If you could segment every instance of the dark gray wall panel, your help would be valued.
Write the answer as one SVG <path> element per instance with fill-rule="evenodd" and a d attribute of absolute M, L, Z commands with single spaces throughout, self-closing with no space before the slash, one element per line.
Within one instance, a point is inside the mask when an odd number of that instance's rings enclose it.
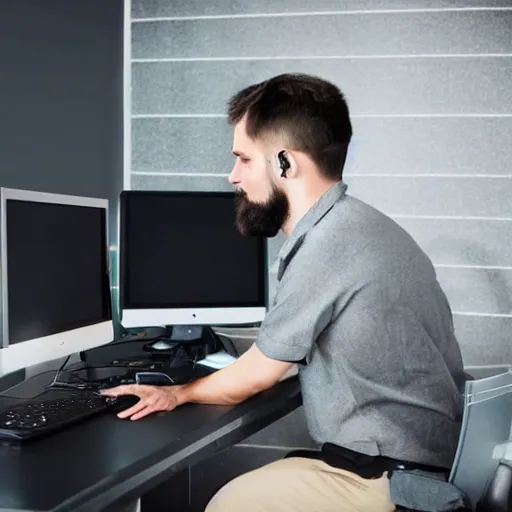
<path fill-rule="evenodd" d="M 0 186 L 114 199 L 119 192 L 123 173 L 123 119 L 122 115 L 123 95 L 123 0 L 78 2 L 71 3 L 66 0 L 55 0 L 50 4 L 33 0 L 5 0 L 0 3 L 0 58 L 1 66 L 0 93 L 2 97 L 0 120 Z"/>
<path fill-rule="evenodd" d="M 225 114 L 226 103 L 232 94 L 251 84 L 284 72 L 302 72 L 320 76 L 337 84 L 345 94 L 352 114 L 470 114 L 512 113 L 512 73 L 511 58 L 489 57 L 483 58 L 341 60 L 337 59 L 225 61 L 134 63 L 133 68 L 133 114 L 205 114 Z"/>
<path fill-rule="evenodd" d="M 490 7 L 510 7 L 510 0 L 488 0 L 484 2 L 477 0 L 415 0 L 412 6 L 411 0 L 359 0 L 355 2 L 351 0 L 317 0 L 313 3 L 304 0 L 300 1 L 294 0 L 259 0 L 255 2 L 248 0 L 219 0 L 206 2 L 202 0 L 151 0 L 132 0 L 132 17 L 136 19 L 161 16 L 187 16 L 236 15 L 267 13 L 300 13 L 316 11 L 344 11 L 392 9 L 409 9 L 413 7 L 417 9 L 434 8 L 480 7 L 484 5 Z M 454 15 L 447 11 L 446 16 Z"/>
<path fill-rule="evenodd" d="M 136 59 L 153 58 L 163 58 L 242 57 L 354 55 L 399 55 L 481 53 L 510 53 L 512 49 L 512 12 L 469 11 L 450 17 L 443 12 L 423 13 L 385 13 L 378 15 L 363 14 L 286 17 L 267 18 L 263 24 L 261 18 L 199 20 L 191 21 L 165 21 L 133 24 L 132 56 Z M 372 34 L 372 37 L 360 38 L 360 34 Z M 304 33 L 315 34 L 315 37 L 304 37 Z"/>

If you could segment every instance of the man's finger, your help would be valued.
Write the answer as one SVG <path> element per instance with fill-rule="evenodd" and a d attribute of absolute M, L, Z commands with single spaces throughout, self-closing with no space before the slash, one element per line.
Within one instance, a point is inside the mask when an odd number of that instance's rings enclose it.
<path fill-rule="evenodd" d="M 136 386 L 128 384 L 129 385 L 122 385 L 107 389 L 100 390 L 101 395 L 114 397 L 128 394 L 139 395 L 136 391 Z"/>
<path fill-rule="evenodd" d="M 147 406 L 135 414 L 130 418 L 133 421 L 138 420 L 154 412 L 155 412 L 154 408 Z"/>
<path fill-rule="evenodd" d="M 148 405 L 141 400 L 135 404 L 131 407 L 123 410 L 121 411 L 117 414 L 118 418 L 123 419 L 124 419 L 138 412 L 147 407 L 147 406 Z"/>

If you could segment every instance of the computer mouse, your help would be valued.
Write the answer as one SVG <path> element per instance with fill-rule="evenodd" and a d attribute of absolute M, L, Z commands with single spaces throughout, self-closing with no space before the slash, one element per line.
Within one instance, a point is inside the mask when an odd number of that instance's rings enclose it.
<path fill-rule="evenodd" d="M 160 351 L 161 350 L 170 350 L 174 348 L 175 348 L 176 344 L 172 342 L 168 342 L 164 340 L 159 340 L 149 345 L 151 349 Z"/>

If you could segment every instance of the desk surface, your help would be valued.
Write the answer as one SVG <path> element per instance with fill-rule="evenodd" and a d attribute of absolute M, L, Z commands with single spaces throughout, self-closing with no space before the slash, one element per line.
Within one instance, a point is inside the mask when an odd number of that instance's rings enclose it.
<path fill-rule="evenodd" d="M 97 512 L 123 498 L 131 499 L 139 496 L 169 478 L 172 474 L 193 463 L 242 440 L 297 408 L 302 403 L 298 379 L 294 377 L 236 406 L 212 406 L 187 404 L 171 412 L 155 414 L 138 421 L 120 420 L 112 412 L 101 415 L 29 444 L 0 446 L 0 511 L 50 511 Z"/>

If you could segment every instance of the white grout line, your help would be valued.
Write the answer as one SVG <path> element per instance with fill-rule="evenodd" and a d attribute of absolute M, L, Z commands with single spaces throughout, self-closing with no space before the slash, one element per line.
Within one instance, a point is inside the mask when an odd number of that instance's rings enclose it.
<path fill-rule="evenodd" d="M 499 266 L 485 265 L 453 264 L 445 264 L 439 263 L 434 265 L 435 268 L 442 268 L 463 269 L 467 269 L 488 270 L 512 271 L 512 266 Z"/>
<path fill-rule="evenodd" d="M 227 19 L 278 18 L 285 17 L 329 16 L 345 15 L 349 16 L 358 15 L 406 14 L 460 12 L 504 12 L 511 11 L 512 7 L 449 7 L 445 8 L 428 8 L 406 9 L 380 9 L 372 10 L 366 9 L 346 11 L 326 11 L 292 12 L 261 13 L 231 14 L 184 16 L 152 17 L 153 18 L 136 18 L 132 19 L 132 23 L 163 22 L 170 21 L 218 20 Z"/>
<path fill-rule="evenodd" d="M 349 116 L 352 118 L 421 118 L 512 118 L 512 113 L 437 113 L 427 114 L 417 113 L 415 114 L 356 114 Z"/>
<path fill-rule="evenodd" d="M 123 36 L 124 40 L 123 51 L 123 189 L 131 189 L 131 153 L 132 149 L 131 144 L 131 69 L 131 13 L 131 0 L 124 0 L 124 15 Z"/>
<path fill-rule="evenodd" d="M 203 173 L 197 172 L 199 173 L 181 172 L 169 172 L 147 171 L 133 171 L 132 174 L 134 175 L 149 176 L 163 176 L 167 177 L 171 176 L 182 177 L 199 177 L 226 178 L 229 176 L 229 173 L 222 174 L 216 173 Z"/>
<path fill-rule="evenodd" d="M 344 178 L 354 177 L 361 178 L 371 177 L 372 178 L 378 177 L 395 178 L 430 178 L 441 179 L 445 178 L 484 179 L 488 178 L 491 179 L 511 179 L 512 175 L 504 174 L 505 175 L 487 174 L 446 174 L 442 173 L 438 174 L 433 173 L 405 174 L 381 173 L 356 173 L 344 172 L 343 174 Z"/>
<path fill-rule="evenodd" d="M 512 319 L 512 314 L 506 314 L 488 313 L 472 312 L 452 311 L 452 315 L 463 316 L 488 317 L 491 318 L 508 318 Z"/>
<path fill-rule="evenodd" d="M 252 61 L 270 61 L 293 60 L 384 60 L 407 59 L 418 59 L 461 58 L 512 58 L 512 53 L 485 53 L 471 54 L 390 54 L 386 55 L 382 54 L 357 55 L 327 55 L 267 56 L 231 56 L 209 57 L 190 57 L 134 58 L 131 60 L 132 64 L 151 63 L 197 62 L 221 62 Z"/>
<path fill-rule="evenodd" d="M 464 113 L 442 114 L 438 113 L 426 114 L 418 113 L 416 114 L 352 114 L 349 116 L 353 119 L 357 118 L 362 119 L 413 118 L 512 118 L 512 113 Z M 154 113 L 148 113 L 144 114 L 135 114 L 131 115 L 131 119 L 150 119 L 195 118 L 226 118 L 227 114 L 211 113 L 164 113 L 160 114 Z"/>
<path fill-rule="evenodd" d="M 134 114 L 130 117 L 133 119 L 151 119 L 182 118 L 225 118 L 228 116 L 225 114 L 208 114 L 200 113 L 196 114 L 188 113 L 182 114 Z"/>

